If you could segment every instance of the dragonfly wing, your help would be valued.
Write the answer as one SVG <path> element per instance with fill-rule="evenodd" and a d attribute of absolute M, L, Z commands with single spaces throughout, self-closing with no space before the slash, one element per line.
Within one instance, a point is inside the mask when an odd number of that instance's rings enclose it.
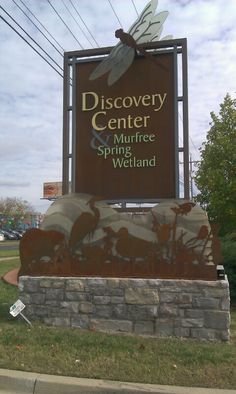
<path fill-rule="evenodd" d="M 160 40 L 161 35 L 163 30 L 163 26 L 162 25 L 159 29 L 159 31 L 158 29 L 152 38 L 151 41 L 156 41 Z"/>
<path fill-rule="evenodd" d="M 108 79 L 108 85 L 110 86 L 113 84 L 125 73 L 132 63 L 135 55 L 135 50 L 132 48 L 124 45 L 124 49 L 123 50 L 119 52 L 119 58 L 109 74 Z"/>
<path fill-rule="evenodd" d="M 112 69 L 117 62 L 117 57 L 120 52 L 124 46 L 120 41 L 111 51 L 109 55 L 103 60 L 99 63 L 97 67 L 94 69 L 90 75 L 89 80 L 94 80 L 98 78 L 106 73 Z"/>
<path fill-rule="evenodd" d="M 159 40 L 162 31 L 163 25 L 169 13 L 168 11 L 163 11 L 154 16 L 149 22 L 145 29 L 140 36 L 136 40 L 137 44 L 141 44 L 149 42 L 155 39 L 155 40 Z"/>
<path fill-rule="evenodd" d="M 165 40 L 169 40 L 173 39 L 173 35 L 169 35 L 165 36 L 161 39 L 162 41 Z"/>
<path fill-rule="evenodd" d="M 133 24 L 130 28 L 128 32 L 135 40 L 136 41 L 142 34 L 147 28 L 155 12 L 157 6 L 158 0 L 151 0 L 146 6 L 138 18 Z"/>

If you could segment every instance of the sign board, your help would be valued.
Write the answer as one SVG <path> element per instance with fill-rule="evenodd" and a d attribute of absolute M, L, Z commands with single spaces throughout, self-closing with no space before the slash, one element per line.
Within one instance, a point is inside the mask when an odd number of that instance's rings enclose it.
<path fill-rule="evenodd" d="M 47 199 L 59 197 L 62 195 L 62 182 L 47 182 L 43 184 L 43 198 Z"/>
<path fill-rule="evenodd" d="M 95 80 L 90 80 L 90 75 L 97 65 L 97 62 L 88 61 L 76 64 L 76 94 L 75 98 L 76 108 L 75 192 L 89 193 L 103 196 L 105 200 L 122 199 L 139 199 L 174 198 L 176 181 L 175 172 L 175 136 L 174 113 L 174 75 L 173 54 L 169 53 L 151 57 L 154 61 L 139 56 L 133 61 L 132 65 L 116 83 L 110 87 L 107 83 L 107 75 Z"/>
<path fill-rule="evenodd" d="M 22 311 L 25 307 L 25 306 L 21 300 L 19 298 L 10 308 L 10 314 L 14 317 L 15 317 L 22 312 Z"/>
<path fill-rule="evenodd" d="M 73 192 L 97 195 L 108 201 L 116 202 L 156 202 L 164 199 L 189 198 L 189 168 L 187 78 L 187 49 L 186 38 L 153 42 L 144 46 L 149 53 L 148 58 L 137 53 L 128 68 L 111 82 L 112 67 L 117 65 L 116 59 L 110 57 L 119 47 L 84 50 L 65 53 L 64 71 L 63 164 L 63 194 Z M 106 69 L 100 74 L 102 63 Z M 99 76 L 93 77 L 97 69 Z"/>

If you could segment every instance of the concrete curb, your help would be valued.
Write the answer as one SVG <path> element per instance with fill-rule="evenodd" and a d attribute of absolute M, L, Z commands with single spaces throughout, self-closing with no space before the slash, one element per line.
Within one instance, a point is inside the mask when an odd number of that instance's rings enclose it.
<path fill-rule="evenodd" d="M 200 388 L 196 388 L 169 386 L 135 383 L 129 383 L 113 381 L 81 378 L 66 377 L 34 373 L 18 371 L 14 371 L 5 369 L 0 369 L 0 393 L 29 394 L 94 394 L 98 393 L 103 394 L 116 394 L 120 393 L 125 394 L 133 394 L 137 393 L 142 394 L 150 393 L 161 394 L 189 394 L 191 391 L 191 394 L 236 394 L 236 390 L 227 390 Z"/>

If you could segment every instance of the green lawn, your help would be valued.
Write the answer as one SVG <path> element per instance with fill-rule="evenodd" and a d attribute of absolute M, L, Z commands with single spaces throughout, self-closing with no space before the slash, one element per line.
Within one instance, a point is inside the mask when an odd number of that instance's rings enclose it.
<path fill-rule="evenodd" d="M 5 368 L 51 374 L 56 374 L 80 377 L 97 378 L 114 380 L 176 385 L 210 387 L 236 389 L 236 311 L 232 311 L 231 338 L 230 343 L 216 343 L 200 342 L 193 340 L 167 339 L 159 339 L 120 335 L 113 335 L 77 329 L 45 327 L 39 323 L 34 323 L 32 329 L 20 318 L 14 318 L 9 315 L 9 308 L 18 298 L 17 288 L 0 281 L 0 368 Z M 0 275 L 18 266 L 19 260 L 0 263 Z"/>

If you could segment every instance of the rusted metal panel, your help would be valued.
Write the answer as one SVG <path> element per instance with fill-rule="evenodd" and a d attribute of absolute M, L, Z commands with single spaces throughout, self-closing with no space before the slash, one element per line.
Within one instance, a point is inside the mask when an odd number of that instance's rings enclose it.
<path fill-rule="evenodd" d="M 204 224 L 200 226 L 196 234 L 186 241 L 184 237 L 184 232 L 177 232 L 177 218 L 187 217 L 191 212 L 195 204 L 191 202 L 186 202 L 172 207 L 173 223 L 161 223 L 153 212 L 151 229 L 157 242 L 150 242 L 140 237 L 131 235 L 127 227 L 122 227 L 116 230 L 107 225 L 102 228 L 103 236 L 98 243 L 83 242 L 86 237 L 92 237 L 100 221 L 100 212 L 96 205 L 97 197 L 92 197 L 88 203 L 92 212 L 82 212 L 73 224 L 68 241 L 63 233 L 55 230 L 46 231 L 38 229 L 31 229 L 26 232 L 20 243 L 20 249 L 21 267 L 19 275 L 93 276 L 118 277 L 164 278 L 216 280 L 217 276 L 216 265 L 221 261 L 220 245 L 215 228 L 211 230 Z"/>

